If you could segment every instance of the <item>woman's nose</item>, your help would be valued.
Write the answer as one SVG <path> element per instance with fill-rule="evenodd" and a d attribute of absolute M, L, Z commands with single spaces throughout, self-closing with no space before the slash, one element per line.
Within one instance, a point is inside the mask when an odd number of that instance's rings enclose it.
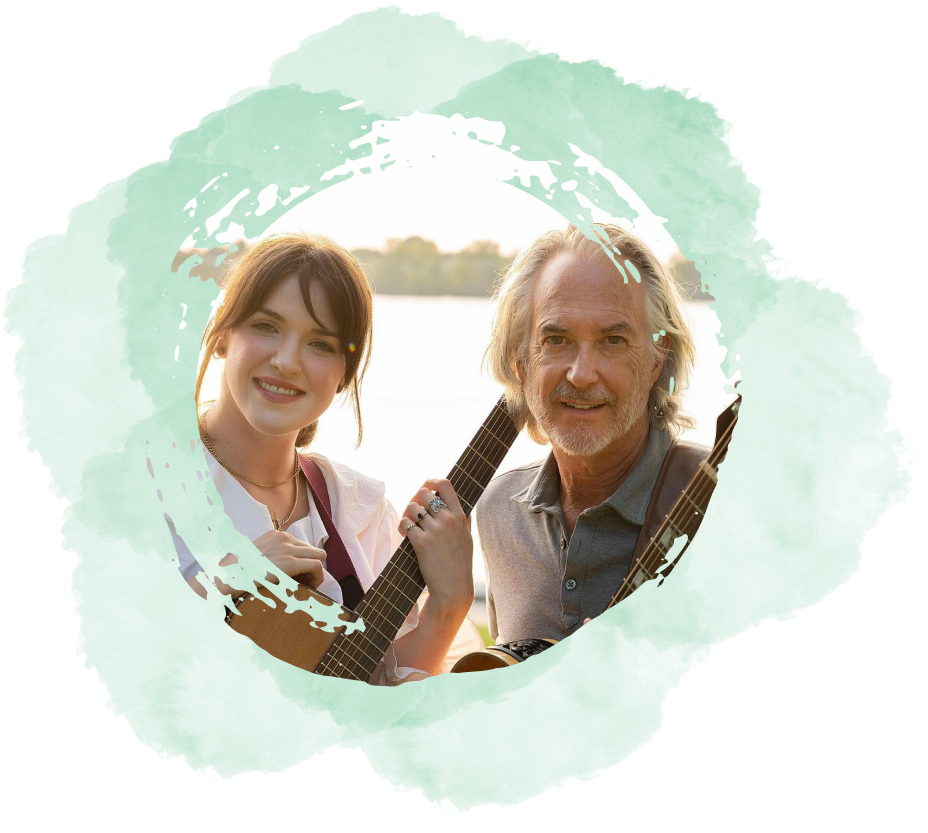
<path fill-rule="evenodd" d="M 279 345 L 277 350 L 271 360 L 271 365 L 278 369 L 281 373 L 294 375 L 299 369 L 299 343 L 293 339 L 284 339 Z"/>

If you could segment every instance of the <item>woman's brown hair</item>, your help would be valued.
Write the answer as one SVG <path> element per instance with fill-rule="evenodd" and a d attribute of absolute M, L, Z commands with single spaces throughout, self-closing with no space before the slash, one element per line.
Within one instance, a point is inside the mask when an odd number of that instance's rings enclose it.
<path fill-rule="evenodd" d="M 368 365 L 372 331 L 372 296 L 369 282 L 361 266 L 351 254 L 327 239 L 299 234 L 288 234 L 268 238 L 247 249 L 235 263 L 224 286 L 225 295 L 203 335 L 201 360 L 196 381 L 195 400 L 199 411 L 200 390 L 208 365 L 215 353 L 221 333 L 245 322 L 260 306 L 262 301 L 278 282 L 292 275 L 297 275 L 304 304 L 311 316 L 318 321 L 311 302 L 310 288 L 315 284 L 323 289 L 335 316 L 337 329 L 346 361 L 345 382 L 339 392 L 349 387 L 358 429 L 358 445 L 363 437 L 358 388 Z M 317 429 L 317 421 L 299 430 L 296 447 L 304 447 L 312 441 Z"/>

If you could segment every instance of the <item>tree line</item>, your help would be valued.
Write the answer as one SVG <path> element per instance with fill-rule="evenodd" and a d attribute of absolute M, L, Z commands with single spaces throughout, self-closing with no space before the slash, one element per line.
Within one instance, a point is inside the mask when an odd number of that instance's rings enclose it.
<path fill-rule="evenodd" d="M 388 240 L 384 250 L 356 249 L 352 251 L 368 275 L 376 292 L 384 294 L 408 295 L 451 295 L 489 297 L 497 276 L 506 269 L 512 259 L 500 253 L 499 244 L 494 241 L 474 241 L 459 252 L 441 253 L 435 243 L 417 236 L 407 238 Z"/>
<path fill-rule="evenodd" d="M 435 243 L 417 236 L 402 239 L 389 239 L 384 250 L 356 249 L 352 251 L 366 272 L 377 293 L 399 295 L 441 295 L 489 297 L 499 276 L 504 273 L 514 256 L 501 254 L 498 242 L 485 240 L 474 241 L 458 252 L 441 253 Z M 221 287 L 234 263 L 249 246 L 249 241 L 243 238 L 221 247 L 208 248 L 182 247 L 177 253 L 172 268 L 175 273 L 184 262 L 197 255 L 200 259 L 189 271 L 189 275 L 198 277 L 204 281 L 212 279 Z M 690 300 L 713 300 L 712 296 L 701 292 L 701 279 L 694 263 L 685 259 L 679 251 L 669 264 L 685 294 Z"/>
<path fill-rule="evenodd" d="M 417 236 L 402 239 L 389 239 L 384 250 L 356 249 L 351 252 L 359 260 L 377 293 L 396 295 L 444 295 L 489 297 L 499 275 L 505 271 L 513 257 L 501 254 L 498 242 L 483 240 L 473 242 L 458 252 L 442 253 L 434 242 Z M 685 260 L 679 252 L 670 264 L 686 296 L 694 300 L 712 300 L 701 291 L 700 275 L 693 262 Z"/>

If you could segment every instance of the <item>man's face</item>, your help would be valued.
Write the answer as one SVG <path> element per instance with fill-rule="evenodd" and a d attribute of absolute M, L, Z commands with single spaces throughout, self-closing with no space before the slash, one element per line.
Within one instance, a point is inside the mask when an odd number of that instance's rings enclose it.
<path fill-rule="evenodd" d="M 605 255 L 591 258 L 563 252 L 546 263 L 535 281 L 527 361 L 520 369 L 528 406 L 554 447 L 571 456 L 590 458 L 618 449 L 623 439 L 640 420 L 647 420 L 648 395 L 661 370 L 663 362 L 654 360 L 647 341 L 653 336 L 646 331 L 645 290 L 638 282 L 623 283 L 621 274 Z"/>

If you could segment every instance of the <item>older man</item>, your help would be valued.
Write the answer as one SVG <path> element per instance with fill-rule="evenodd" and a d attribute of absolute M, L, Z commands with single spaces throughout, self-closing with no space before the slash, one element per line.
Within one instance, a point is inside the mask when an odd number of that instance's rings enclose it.
<path fill-rule="evenodd" d="M 488 573 L 488 610 L 491 635 L 500 643 L 531 638 L 563 639 L 587 619 L 602 613 L 629 570 L 655 486 L 675 434 L 694 423 L 679 412 L 679 399 L 693 365 L 694 349 L 676 282 L 642 241 L 615 225 L 594 226 L 602 241 L 590 240 L 574 227 L 545 234 L 518 256 L 500 282 L 494 334 L 487 359 L 495 378 L 504 385 L 514 421 L 539 443 L 550 441 L 553 450 L 544 461 L 510 471 L 493 480 L 478 505 L 476 519 Z"/>

